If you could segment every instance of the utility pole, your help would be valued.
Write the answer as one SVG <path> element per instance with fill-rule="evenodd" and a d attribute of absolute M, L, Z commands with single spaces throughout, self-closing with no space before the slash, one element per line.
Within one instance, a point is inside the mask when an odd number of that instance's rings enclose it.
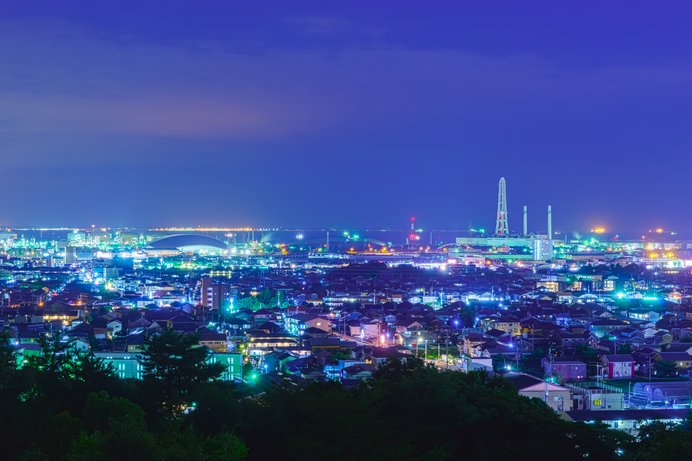
<path fill-rule="evenodd" d="M 515 342 L 514 344 L 515 350 L 516 366 L 516 370 L 518 373 L 519 369 L 519 347 L 518 343 Z M 552 371 L 552 358 L 551 360 L 551 373 Z"/>

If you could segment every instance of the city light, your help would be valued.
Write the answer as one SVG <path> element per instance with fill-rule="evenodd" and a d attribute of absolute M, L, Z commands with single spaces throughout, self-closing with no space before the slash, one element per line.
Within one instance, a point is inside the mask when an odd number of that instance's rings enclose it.
<path fill-rule="evenodd" d="M 494 2 L 273 2 L 4 2 L 0 19 L 0 165 L 0 383 L 2 459 L 13 460 L 417 460 L 575 460 L 692 461 L 692 156 L 690 152 L 692 2 L 567 2 L 498 4 Z"/>

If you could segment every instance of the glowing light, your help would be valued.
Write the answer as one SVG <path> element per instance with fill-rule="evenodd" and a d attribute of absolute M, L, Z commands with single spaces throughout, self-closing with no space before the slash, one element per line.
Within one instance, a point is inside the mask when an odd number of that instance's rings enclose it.
<path fill-rule="evenodd" d="M 606 229 L 603 227 L 602 227 L 598 226 L 600 227 L 596 227 L 590 231 L 597 234 L 602 234 L 606 232 Z"/>
<path fill-rule="evenodd" d="M 296 237 L 298 240 L 302 240 L 304 237 L 305 236 L 301 233 L 302 234 L 297 234 Z"/>
<path fill-rule="evenodd" d="M 658 228 L 654 231 L 658 234 L 662 234 L 664 230 L 662 228 Z"/>

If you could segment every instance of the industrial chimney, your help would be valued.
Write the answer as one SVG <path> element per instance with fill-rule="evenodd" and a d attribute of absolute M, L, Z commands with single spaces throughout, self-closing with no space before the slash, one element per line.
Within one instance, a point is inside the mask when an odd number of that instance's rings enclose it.
<path fill-rule="evenodd" d="M 552 240 L 552 209 L 551 205 L 548 205 L 548 227 L 547 231 L 549 240 Z"/>
<path fill-rule="evenodd" d="M 523 235 L 526 236 L 528 235 L 528 230 L 527 205 L 524 205 L 523 210 Z"/>

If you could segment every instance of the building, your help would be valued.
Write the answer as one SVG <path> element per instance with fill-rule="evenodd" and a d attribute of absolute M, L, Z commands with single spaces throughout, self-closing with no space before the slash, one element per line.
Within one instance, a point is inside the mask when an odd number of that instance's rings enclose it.
<path fill-rule="evenodd" d="M 232 293 L 230 285 L 219 283 L 214 283 L 212 278 L 207 277 L 203 277 L 200 282 L 201 287 L 200 302 L 205 309 L 210 310 L 228 309 L 231 305 Z"/>
<path fill-rule="evenodd" d="M 557 378 L 560 383 L 567 381 L 584 380 L 587 376 L 587 364 L 578 360 L 563 360 L 557 359 L 549 360 L 546 358 L 542 358 L 542 365 L 546 376 Z"/>
<path fill-rule="evenodd" d="M 207 328 L 203 328 L 197 331 L 199 337 L 199 345 L 207 347 L 213 351 L 219 353 L 224 353 L 228 351 L 228 341 L 225 333 L 220 333 L 216 331 L 211 330 Z"/>
<path fill-rule="evenodd" d="M 121 379 L 143 379 L 144 370 L 138 359 L 138 355 L 127 352 L 95 352 L 94 356 L 101 359 L 106 363 L 112 365 L 117 377 Z M 243 358 L 241 353 L 211 353 L 206 363 L 221 363 L 226 367 L 219 379 L 223 381 L 233 381 L 242 379 L 242 372 Z"/>
<path fill-rule="evenodd" d="M 136 379 L 141 380 L 143 377 L 143 367 L 137 359 L 137 355 L 127 352 L 97 352 L 93 355 L 102 360 L 107 364 L 111 365 L 117 377 L 121 379 Z"/>
<path fill-rule="evenodd" d="M 610 428 L 624 431 L 632 435 L 636 435 L 641 427 L 654 422 L 681 424 L 687 419 L 689 413 L 688 409 L 655 409 L 631 410 L 600 411 L 586 410 L 581 410 L 567 411 L 567 415 L 572 421 L 590 424 L 597 423 L 602 423 L 606 425 Z"/>
<path fill-rule="evenodd" d="M 611 385 L 606 387 L 597 383 L 569 383 L 564 385 L 573 391 L 573 410 L 605 411 L 620 410 L 625 409 L 625 404 L 624 393 L 614 390 Z"/>
<path fill-rule="evenodd" d="M 145 248 L 145 252 L 152 255 L 173 255 L 181 253 L 190 253 L 219 254 L 228 251 L 228 246 L 223 242 L 217 239 L 207 236 L 199 234 L 178 234 L 164 237 L 158 240 L 152 242 Z"/>
<path fill-rule="evenodd" d="M 331 332 L 332 326 L 331 322 L 324 318 L 311 314 L 296 314 L 285 319 L 285 329 L 291 334 L 297 336 L 303 335 L 306 330 L 310 328 L 316 328 L 328 333 Z"/>
<path fill-rule="evenodd" d="M 246 333 L 247 343 L 247 354 L 250 356 L 261 356 L 276 349 L 289 349 L 297 347 L 297 342 L 295 337 L 285 333 L 274 333 L 264 330 L 251 330 Z"/>
<path fill-rule="evenodd" d="M 521 336 L 521 324 L 519 319 L 514 317 L 506 316 L 502 316 L 493 322 L 493 327 L 498 330 L 502 331 L 509 334 L 513 336 Z"/>
<path fill-rule="evenodd" d="M 539 399 L 543 401 L 555 411 L 567 411 L 571 410 L 572 406 L 571 392 L 568 388 L 557 385 L 523 373 L 510 372 L 503 375 L 516 390 L 521 395 L 526 397 Z"/>
<path fill-rule="evenodd" d="M 553 241 L 548 238 L 543 238 L 543 236 L 538 236 L 532 239 L 533 260 L 537 261 L 549 261 L 554 258 L 554 254 Z"/>
<path fill-rule="evenodd" d="M 610 379 L 631 379 L 634 375 L 635 362 L 633 356 L 630 354 L 606 354 L 601 357 L 601 361 L 603 366 L 601 370 L 601 375 Z"/>

